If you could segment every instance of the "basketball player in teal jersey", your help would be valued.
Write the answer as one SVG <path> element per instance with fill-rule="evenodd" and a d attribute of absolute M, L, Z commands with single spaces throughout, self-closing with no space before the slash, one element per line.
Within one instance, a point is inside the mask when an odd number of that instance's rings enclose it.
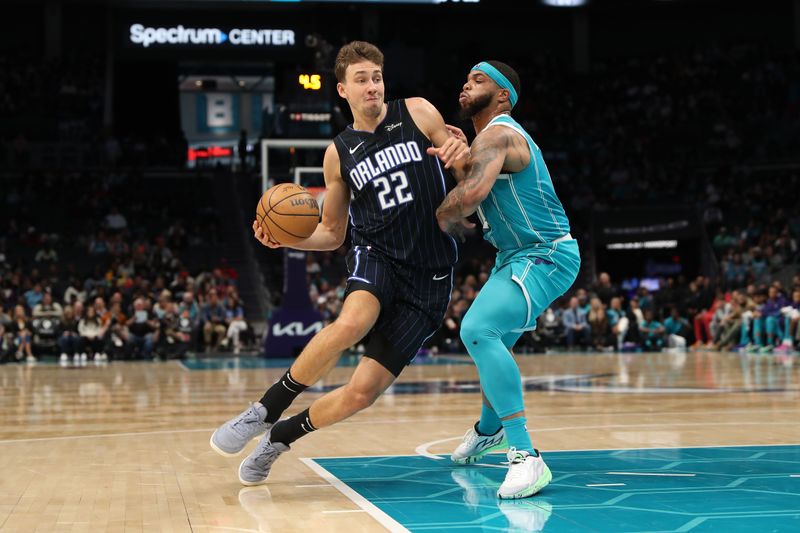
<path fill-rule="evenodd" d="M 569 222 L 555 191 L 540 149 L 523 129 L 510 115 L 520 92 L 519 76 L 511 67 L 494 60 L 474 65 L 458 99 L 463 114 L 471 118 L 477 134 L 472 146 L 468 173 L 447 196 L 436 212 L 438 221 L 444 232 L 457 233 L 461 232 L 463 218 L 477 212 L 483 225 L 484 237 L 498 249 L 494 270 L 462 321 L 461 337 L 477 367 L 484 397 L 480 421 L 466 433 L 464 440 L 452 454 L 455 463 L 471 463 L 508 443 L 509 470 L 497 493 L 500 499 L 516 499 L 534 495 L 551 481 L 551 473 L 532 443 L 526 427 L 521 376 L 510 350 L 524 331 L 534 329 L 537 317 L 557 298 L 568 290 L 576 278 L 580 265 L 578 245 L 570 234 Z M 428 153 L 446 155 L 441 149 L 429 148 Z"/>

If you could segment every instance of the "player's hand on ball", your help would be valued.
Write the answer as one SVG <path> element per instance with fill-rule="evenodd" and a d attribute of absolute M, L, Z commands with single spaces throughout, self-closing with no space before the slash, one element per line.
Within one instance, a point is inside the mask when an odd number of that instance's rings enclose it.
<path fill-rule="evenodd" d="M 449 168 L 457 161 L 469 155 L 469 147 L 465 141 L 454 136 L 450 136 L 441 147 L 431 147 L 427 149 L 427 154 L 437 156 L 444 164 L 444 168 Z"/>
<path fill-rule="evenodd" d="M 281 247 L 281 245 L 273 240 L 269 233 L 265 232 L 261 224 L 256 220 L 253 223 L 253 229 L 255 238 L 262 244 L 267 247 L 275 249 Z"/>

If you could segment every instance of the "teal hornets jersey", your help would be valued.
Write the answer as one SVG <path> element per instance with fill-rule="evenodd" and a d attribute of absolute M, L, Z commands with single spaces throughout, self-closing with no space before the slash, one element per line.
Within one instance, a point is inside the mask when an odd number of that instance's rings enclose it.
<path fill-rule="evenodd" d="M 522 135 L 527 141 L 530 151 L 530 163 L 522 171 L 509 174 L 500 174 L 489 195 L 478 208 L 478 214 L 484 228 L 484 237 L 501 252 L 515 250 L 539 244 L 548 244 L 570 233 L 569 222 L 562 205 L 555 192 L 551 178 L 542 156 L 542 152 L 527 133 L 511 116 L 503 114 L 493 118 L 486 127 L 508 127 Z"/>

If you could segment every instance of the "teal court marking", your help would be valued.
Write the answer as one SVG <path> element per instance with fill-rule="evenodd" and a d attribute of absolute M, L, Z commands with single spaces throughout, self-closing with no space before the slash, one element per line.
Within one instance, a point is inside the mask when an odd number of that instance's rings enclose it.
<path fill-rule="evenodd" d="M 800 445 L 567 451 L 549 452 L 542 454 L 553 473 L 553 482 L 534 498 L 501 502 L 494 495 L 506 472 L 504 454 L 491 454 L 481 465 L 455 466 L 448 460 L 434 460 L 421 456 L 386 456 L 301 459 L 315 471 L 391 531 L 445 531 L 486 532 L 490 531 L 603 532 L 763 532 L 800 532 Z"/>

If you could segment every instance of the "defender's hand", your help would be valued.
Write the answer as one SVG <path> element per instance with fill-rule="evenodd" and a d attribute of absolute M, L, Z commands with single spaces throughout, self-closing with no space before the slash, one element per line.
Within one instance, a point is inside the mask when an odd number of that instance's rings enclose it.
<path fill-rule="evenodd" d="M 467 144 L 469 144 L 466 136 L 463 131 L 458 127 L 446 124 L 446 128 L 451 135 Z"/>
<path fill-rule="evenodd" d="M 441 147 L 431 147 L 427 149 L 426 154 L 436 156 L 444 163 L 444 168 L 449 169 L 456 161 L 469 156 L 469 147 L 464 140 L 451 136 L 445 142 Z"/>

